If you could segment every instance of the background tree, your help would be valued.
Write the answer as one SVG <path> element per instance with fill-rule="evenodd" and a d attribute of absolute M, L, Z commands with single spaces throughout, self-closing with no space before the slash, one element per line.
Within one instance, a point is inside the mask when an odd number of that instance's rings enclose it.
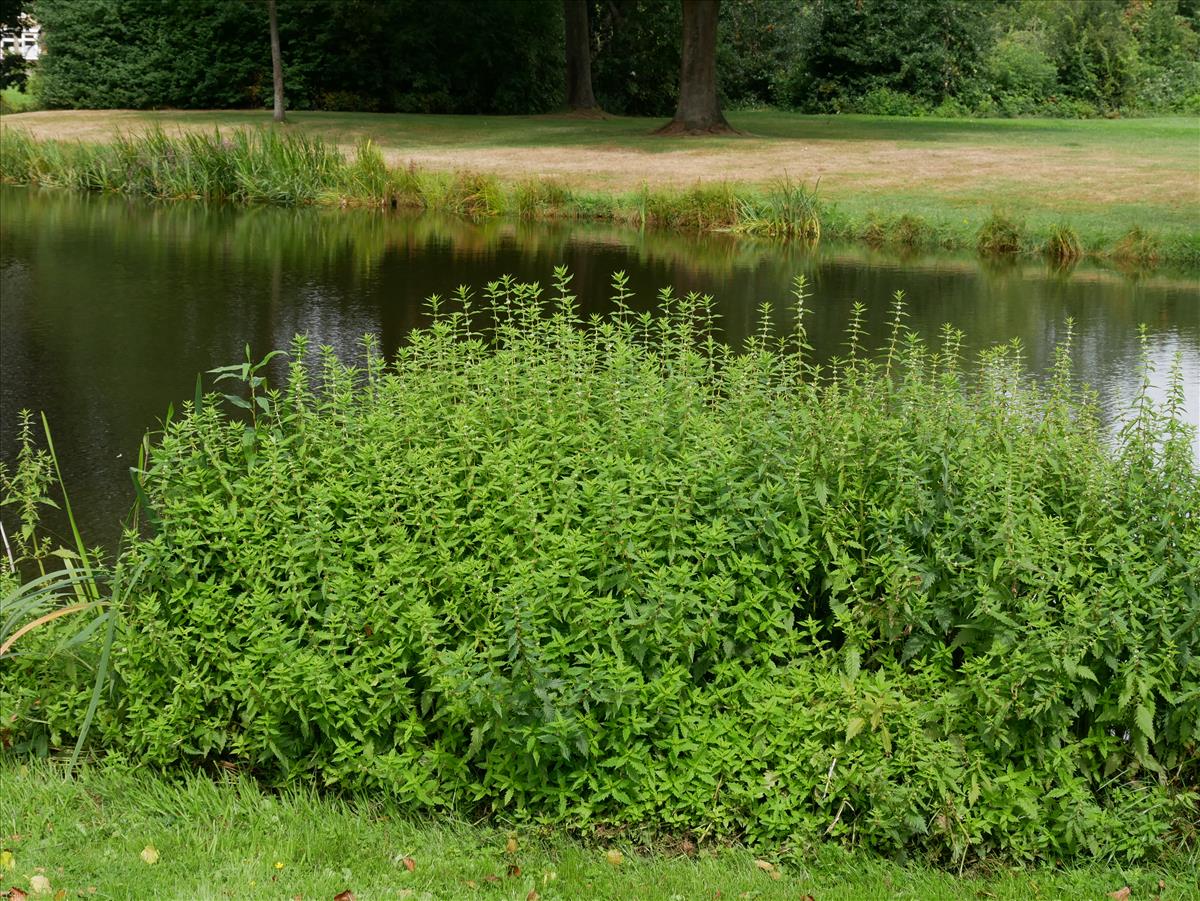
<path fill-rule="evenodd" d="M 722 109 L 768 105 L 803 111 L 888 114 L 1088 116 L 1128 111 L 1200 113 L 1200 0 L 721 0 L 432 0 L 277 0 L 279 41 L 289 47 L 282 65 L 289 108 L 380 112 L 526 114 L 561 108 L 568 83 L 587 102 L 582 80 L 565 72 L 566 56 L 581 64 L 589 57 L 593 102 L 611 113 L 644 116 L 683 116 L 672 131 L 723 129 Z M 272 57 L 262 35 L 270 28 L 267 4 L 258 0 L 29 0 L 29 12 L 43 27 L 44 51 L 31 92 L 46 107 L 262 108 L 272 106 Z M 10 22 L 20 0 L 0 0 L 0 15 Z M 577 26 L 579 6 L 586 6 L 587 46 Z M 716 44 L 715 63 L 699 39 L 703 33 Z"/>
<path fill-rule="evenodd" d="M 662 117 L 672 115 L 675 109 L 680 65 L 680 0 L 591 0 L 589 21 L 595 53 L 592 66 L 593 83 L 598 103 L 608 112 L 622 115 Z"/>
<path fill-rule="evenodd" d="M 657 132 L 661 134 L 683 134 L 728 133 L 733 131 L 722 113 L 717 91 L 716 60 L 717 36 L 720 0 L 682 0 L 682 33 L 678 104 L 673 120 Z"/>
<path fill-rule="evenodd" d="M 570 112 L 596 114 L 601 111 L 593 93 L 591 73 L 591 36 L 587 0 L 563 0 L 565 35 L 566 85 L 567 105 Z"/>
<path fill-rule="evenodd" d="M 275 122 L 283 122 L 283 56 L 280 52 L 280 21 L 275 5 L 275 0 L 266 0 L 266 17 L 270 21 L 271 41 L 271 84 L 275 90 Z"/>
<path fill-rule="evenodd" d="M 280 123 L 285 122 L 284 101 L 284 86 L 282 61 L 278 25 L 276 0 L 267 0 L 272 64 L 273 96 L 273 120 Z"/>
<path fill-rule="evenodd" d="M 0 37 L 17 37 L 29 21 L 27 0 L 0 0 Z M 24 88 L 26 81 L 28 65 L 21 53 L 4 53 L 0 58 L 0 89 L 11 87 Z"/>

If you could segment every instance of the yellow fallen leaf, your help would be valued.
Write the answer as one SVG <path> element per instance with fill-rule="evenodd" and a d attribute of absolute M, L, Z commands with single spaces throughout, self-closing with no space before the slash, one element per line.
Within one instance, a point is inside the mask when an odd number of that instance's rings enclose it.
<path fill-rule="evenodd" d="M 611 849 L 606 852 L 606 859 L 609 864 L 615 867 L 620 865 L 623 860 L 623 855 L 619 850 Z"/>
<path fill-rule="evenodd" d="M 2 850 L 0 853 L 0 871 L 15 869 L 15 861 L 14 856 L 10 850 Z"/>
<path fill-rule="evenodd" d="M 768 873 L 772 872 L 775 868 L 773 864 L 763 859 L 755 859 L 755 866 L 761 870 Z"/>
<path fill-rule="evenodd" d="M 67 894 L 66 889 L 59 889 L 54 896 L 54 901 L 65 901 Z"/>
<path fill-rule="evenodd" d="M 148 865 L 155 865 L 159 861 L 160 855 L 156 848 L 152 845 L 147 845 L 140 853 L 141 859 Z"/>
<path fill-rule="evenodd" d="M 37 874 L 30 878 L 30 887 L 33 894 L 49 894 L 51 889 L 49 881 L 47 877 L 41 874 Z"/>
<path fill-rule="evenodd" d="M 509 836 L 506 843 L 505 849 L 508 854 L 515 854 L 518 849 L 518 843 L 515 836 Z"/>

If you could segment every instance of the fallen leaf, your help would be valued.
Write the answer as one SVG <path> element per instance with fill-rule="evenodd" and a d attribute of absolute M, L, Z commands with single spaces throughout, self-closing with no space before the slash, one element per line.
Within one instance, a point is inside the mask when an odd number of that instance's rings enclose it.
<path fill-rule="evenodd" d="M 14 856 L 10 850 L 4 850 L 0 852 L 0 871 L 11 870 L 15 868 L 15 861 Z"/>
<path fill-rule="evenodd" d="M 160 855 L 156 848 L 152 845 L 147 845 L 140 853 L 140 858 L 148 865 L 155 865 L 159 861 Z"/>
<path fill-rule="evenodd" d="M 38 874 L 30 878 L 30 887 L 33 894 L 49 894 L 51 889 L 50 882 L 46 876 Z"/>
<path fill-rule="evenodd" d="M 411 873 L 415 871 L 416 864 L 414 859 L 410 857 L 404 857 L 402 862 L 406 870 Z"/>
<path fill-rule="evenodd" d="M 778 869 L 774 869 L 768 872 L 772 879 L 777 881 L 781 879 L 782 875 Z"/>
<path fill-rule="evenodd" d="M 681 844 L 681 849 L 686 856 L 693 856 L 696 851 L 696 845 L 691 839 L 684 839 Z"/>
<path fill-rule="evenodd" d="M 14 886 L 9 889 L 7 895 L 8 901 L 26 901 L 27 897 L 28 897 L 26 892 L 18 887 Z"/>
<path fill-rule="evenodd" d="M 755 859 L 755 866 L 759 869 L 765 872 L 771 872 L 775 869 L 773 864 L 763 859 Z"/>
<path fill-rule="evenodd" d="M 530 890 L 526 897 L 526 901 L 538 901 L 540 896 L 536 890 Z"/>
<path fill-rule="evenodd" d="M 1127 885 L 1117 890 L 1109 893 L 1108 896 L 1116 901 L 1127 901 L 1131 896 L 1131 888 Z"/>
<path fill-rule="evenodd" d="M 335 895 L 332 901 L 356 901 L 356 897 L 353 892 L 347 889 Z"/>
<path fill-rule="evenodd" d="M 292 901 L 303 901 L 303 895 L 301 894 L 297 894 L 292 897 Z"/>
<path fill-rule="evenodd" d="M 66 889 L 59 889 L 54 896 L 54 901 L 65 901 L 67 894 Z"/>
<path fill-rule="evenodd" d="M 467 886 L 472 889 L 476 889 L 478 887 L 477 883 L 473 880 L 467 880 L 466 883 Z"/>
<path fill-rule="evenodd" d="M 507 876 L 515 878 L 521 876 L 521 869 L 519 865 L 513 864 L 509 864 L 506 872 Z"/>
<path fill-rule="evenodd" d="M 505 849 L 508 854 L 515 854 L 518 849 L 518 843 L 515 836 L 509 836 L 505 845 Z"/>
<path fill-rule="evenodd" d="M 484 877 L 484 881 L 488 883 L 495 883 L 500 881 L 500 877 L 499 877 L 494 874 L 489 874 Z"/>
<path fill-rule="evenodd" d="M 615 867 L 620 865 L 623 860 L 623 855 L 619 850 L 611 849 L 606 852 L 606 860 L 610 865 Z"/>

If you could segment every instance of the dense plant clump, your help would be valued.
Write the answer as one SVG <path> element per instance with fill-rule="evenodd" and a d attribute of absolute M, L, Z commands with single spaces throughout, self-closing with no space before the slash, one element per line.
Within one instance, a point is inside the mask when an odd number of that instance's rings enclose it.
<path fill-rule="evenodd" d="M 506 278 L 432 304 L 436 322 L 386 362 L 368 339 L 358 365 L 294 342 L 287 386 L 271 390 L 253 361 L 218 371 L 226 396 L 199 396 L 164 426 L 136 473 L 146 528 L 129 534 L 112 579 L 122 587 L 113 698 L 101 708 L 91 738 L 154 766 L 235 766 L 271 783 L 382 791 L 417 809 L 449 809 L 577 826 L 637 827 L 802 849 L 825 840 L 955 864 L 992 855 L 1027 861 L 1094 855 L 1131 860 L 1195 842 L 1200 762 L 1200 485 L 1177 372 L 1163 410 L 1144 392 L 1115 438 L 1071 379 L 1069 336 L 1045 382 L 1029 378 L 1018 345 L 995 347 L 967 366 L 961 335 L 948 327 L 933 347 L 905 329 L 901 295 L 881 350 L 869 352 L 855 308 L 843 357 L 825 368 L 809 362 L 802 279 L 790 335 L 762 331 L 736 353 L 715 338 L 710 297 L 660 293 L 660 315 L 631 313 L 623 275 L 615 276 L 613 316 L 581 322 L 563 269 L 550 292 Z M 7 742 L 56 744 L 73 739 L 92 688 L 71 658 L 38 655 L 57 635 L 51 624 L 0 672 Z"/>

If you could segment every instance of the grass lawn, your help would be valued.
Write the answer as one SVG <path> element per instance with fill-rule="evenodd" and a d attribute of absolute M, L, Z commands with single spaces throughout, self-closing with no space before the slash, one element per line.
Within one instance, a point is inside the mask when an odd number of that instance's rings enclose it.
<path fill-rule="evenodd" d="M 349 803 L 302 794 L 267 794 L 246 779 L 217 784 L 200 776 L 172 781 L 145 771 L 131 771 L 114 762 L 83 770 L 74 781 L 51 765 L 19 766 L 10 761 L 0 766 L 0 898 L 11 885 L 30 891 L 37 876 L 49 881 L 49 896 L 144 899 L 273 898 L 331 899 L 349 889 L 359 901 L 378 898 L 577 899 L 773 899 L 835 901 L 839 899 L 1101 899 L 1128 884 L 1131 899 L 1192 899 L 1200 892 L 1195 857 L 1161 866 L 1124 870 L 1114 866 L 1064 870 L 995 869 L 963 876 L 826 849 L 816 858 L 793 852 L 762 860 L 743 848 L 703 848 L 686 855 L 679 843 L 647 849 L 628 836 L 591 837 L 587 842 L 529 828 L 508 829 L 449 821 L 415 821 L 382 803 Z"/>
<path fill-rule="evenodd" d="M 963 120 L 854 116 L 813 116 L 767 111 L 731 113 L 731 122 L 745 134 L 718 138 L 663 138 L 651 134 L 658 120 L 619 117 L 597 120 L 557 116 L 511 117 L 292 112 L 290 129 L 306 131 L 347 147 L 364 136 L 373 139 L 391 164 L 413 164 L 433 170 L 465 169 L 490 173 L 506 181 L 551 177 L 577 189 L 620 194 L 648 187 L 681 189 L 712 182 L 761 186 L 785 176 L 810 184 L 819 179 L 819 196 L 846 221 L 863 222 L 872 217 L 921 216 L 949 243 L 972 244 L 975 231 L 995 208 L 1024 220 L 1031 232 L 1042 233 L 1058 222 L 1073 226 L 1088 247 L 1108 247 L 1134 225 L 1155 231 L 1167 244 L 1200 245 L 1200 121 L 1193 116 L 1116 120 Z M 36 137 L 103 140 L 120 131 L 232 128 L 270 124 L 266 113 L 257 111 L 45 111 L 4 116 L 3 126 L 25 129 Z"/>

